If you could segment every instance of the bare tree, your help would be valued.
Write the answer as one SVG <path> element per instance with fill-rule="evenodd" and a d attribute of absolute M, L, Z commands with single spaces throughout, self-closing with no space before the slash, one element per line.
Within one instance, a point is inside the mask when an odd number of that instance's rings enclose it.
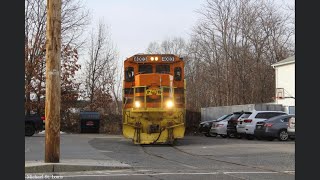
<path fill-rule="evenodd" d="M 161 44 L 162 52 L 165 53 L 174 54 L 180 56 L 180 57 L 185 55 L 186 44 L 184 39 L 180 37 L 173 37 L 175 38 L 164 40 Z"/>
<path fill-rule="evenodd" d="M 192 37 L 188 47 L 188 61 L 186 69 L 188 74 L 187 78 L 188 86 L 188 102 L 193 104 L 192 108 L 199 111 L 200 107 L 229 105 L 251 103 L 256 103 L 271 102 L 274 91 L 274 72 L 270 65 L 291 55 L 295 52 L 293 42 L 294 32 L 288 25 L 290 18 L 277 8 L 272 1 L 236 0 L 206 0 L 206 3 L 197 11 L 200 16 L 198 23 L 193 29 Z"/>
<path fill-rule="evenodd" d="M 42 100 L 45 95 L 45 49 L 46 15 L 46 0 L 25 0 L 25 106 L 28 113 L 32 109 L 44 110 L 44 104 Z M 62 46 L 74 49 L 79 49 L 83 43 L 84 40 L 79 36 L 89 22 L 88 16 L 89 12 L 85 9 L 80 0 L 62 0 Z M 69 57 L 68 55 L 61 57 L 61 60 L 65 62 L 70 59 L 62 59 Z M 73 65 L 74 69 L 78 70 L 79 68 L 76 62 Z M 36 98 L 31 100 L 31 94 L 34 94 Z M 67 49 L 61 48 L 62 52 Z M 60 53 L 64 55 L 64 52 Z"/>
<path fill-rule="evenodd" d="M 151 42 L 150 42 L 146 51 L 146 53 L 153 54 L 161 54 L 161 49 L 159 43 L 158 43 L 155 41 Z"/>
<path fill-rule="evenodd" d="M 105 24 L 103 24 L 101 20 L 98 25 L 97 31 L 92 31 L 91 36 L 91 40 L 89 50 L 89 58 L 86 62 L 85 67 L 85 72 L 86 96 L 90 101 L 90 108 L 93 110 L 97 110 L 98 108 L 109 109 L 111 104 L 114 100 L 119 101 L 119 96 L 116 91 L 115 82 L 115 77 L 117 69 L 117 53 L 111 41 L 111 37 L 108 29 Z"/>
<path fill-rule="evenodd" d="M 172 37 L 174 38 L 169 38 L 162 41 L 160 44 L 155 41 L 151 42 L 148 46 L 146 53 L 150 53 L 165 54 L 174 54 L 181 57 L 186 55 L 186 43 L 184 39 L 180 37 Z"/>

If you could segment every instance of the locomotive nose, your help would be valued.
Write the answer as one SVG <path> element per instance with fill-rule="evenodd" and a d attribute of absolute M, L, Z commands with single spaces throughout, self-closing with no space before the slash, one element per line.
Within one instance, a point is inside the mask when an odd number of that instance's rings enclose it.
<path fill-rule="evenodd" d="M 150 86 L 148 87 L 155 86 L 170 86 L 170 75 L 172 78 L 172 75 L 168 74 L 151 73 L 149 74 L 140 74 L 135 76 L 135 86 Z"/>

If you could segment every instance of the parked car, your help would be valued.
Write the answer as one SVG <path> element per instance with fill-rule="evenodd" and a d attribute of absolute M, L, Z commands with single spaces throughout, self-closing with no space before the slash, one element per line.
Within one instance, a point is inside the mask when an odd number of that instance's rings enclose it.
<path fill-rule="evenodd" d="M 260 139 L 265 138 L 269 140 L 273 140 L 276 138 L 280 141 L 286 141 L 290 138 L 291 138 L 287 131 L 289 120 L 291 118 L 295 116 L 296 115 L 279 115 L 281 116 L 276 116 L 264 121 L 257 122 L 256 127 L 254 131 L 254 135 L 258 138 Z"/>
<path fill-rule="evenodd" d="M 44 128 L 43 121 L 40 115 L 38 114 L 28 114 L 30 115 L 25 115 L 25 136 L 33 136 L 34 134 L 39 132 L 43 130 Z"/>
<path fill-rule="evenodd" d="M 228 115 L 224 115 L 215 120 L 212 120 L 201 122 L 199 125 L 198 131 L 201 133 L 203 133 L 205 136 L 209 137 L 213 136 L 214 137 L 218 135 L 214 133 L 212 134 L 210 134 L 210 130 L 212 126 L 213 123 L 221 121 L 231 116 L 229 113 Z"/>
<path fill-rule="evenodd" d="M 233 138 L 235 137 L 239 138 L 242 137 L 237 134 L 237 132 L 236 125 L 237 127 L 238 118 L 243 114 L 248 112 L 240 111 L 242 112 L 234 112 L 233 114 L 228 121 L 227 128 L 227 135 L 229 138 Z"/>
<path fill-rule="evenodd" d="M 230 119 L 233 114 L 229 114 L 224 116 L 225 118 L 215 121 L 213 121 L 210 131 L 210 135 L 213 136 L 215 136 L 220 135 L 220 136 L 225 138 L 226 136 L 227 138 L 227 123 L 229 119 L 230 121 Z"/>
<path fill-rule="evenodd" d="M 43 130 L 45 130 L 45 115 L 41 116 L 41 117 L 43 124 Z"/>
<path fill-rule="evenodd" d="M 223 120 L 213 124 L 210 130 L 210 134 L 215 134 L 220 136 L 224 138 L 226 138 L 228 136 L 227 133 L 227 129 L 228 121 L 232 118 L 227 118 L 229 119 Z"/>
<path fill-rule="evenodd" d="M 254 131 L 256 127 L 257 122 L 266 120 L 273 117 L 281 115 L 286 115 L 288 114 L 282 111 L 255 111 L 254 109 L 254 111 L 246 113 L 240 116 L 236 127 L 237 131 L 238 134 L 245 137 L 250 140 L 255 138 L 254 133 Z"/>
<path fill-rule="evenodd" d="M 292 140 L 295 139 L 295 116 L 292 116 L 289 120 L 287 130 L 289 136 Z"/>

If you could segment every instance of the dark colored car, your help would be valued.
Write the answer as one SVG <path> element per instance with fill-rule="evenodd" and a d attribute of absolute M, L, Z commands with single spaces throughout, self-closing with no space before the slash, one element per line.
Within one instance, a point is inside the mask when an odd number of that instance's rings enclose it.
<path fill-rule="evenodd" d="M 249 112 L 240 111 L 242 112 L 234 112 L 232 116 L 231 115 L 229 122 L 228 120 L 227 129 L 227 135 L 229 138 L 233 138 L 235 137 L 240 138 L 242 137 L 237 134 L 237 130 L 236 127 L 238 122 L 238 118 L 243 114 L 247 113 Z"/>
<path fill-rule="evenodd" d="M 212 126 L 212 125 L 214 122 L 218 122 L 223 120 L 229 117 L 231 115 L 224 115 L 215 120 L 205 121 L 200 123 L 199 126 L 198 130 L 199 132 L 204 134 L 205 136 L 209 137 L 213 136 L 214 137 L 218 135 L 216 134 L 210 134 L 210 130 Z"/>
<path fill-rule="evenodd" d="M 293 140 L 294 136 L 290 136 L 287 131 L 288 124 L 289 120 L 291 117 L 295 117 L 295 115 L 279 115 L 281 116 L 276 116 L 271 118 L 264 121 L 257 122 L 255 132 L 254 130 L 254 135 L 259 139 L 264 139 L 273 140 L 276 138 L 280 141 L 287 141 L 289 138 Z"/>
<path fill-rule="evenodd" d="M 36 133 L 40 132 L 40 131 L 44 130 L 43 119 L 39 114 L 28 114 L 30 115 L 25 115 L 25 136 L 32 136 Z"/>

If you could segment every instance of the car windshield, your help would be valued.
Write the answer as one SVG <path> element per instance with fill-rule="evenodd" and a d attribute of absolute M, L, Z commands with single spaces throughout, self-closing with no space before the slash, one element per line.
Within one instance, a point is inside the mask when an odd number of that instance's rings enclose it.
<path fill-rule="evenodd" d="M 220 120 L 218 121 L 223 120 L 231 116 L 233 114 L 227 114 L 229 115 L 224 115 L 218 118 L 217 120 Z"/>
<path fill-rule="evenodd" d="M 230 118 L 227 119 L 238 119 L 241 114 L 239 113 L 234 113 L 234 115 L 233 113 L 231 117 L 230 115 Z"/>
<path fill-rule="evenodd" d="M 208 120 L 210 121 L 205 121 L 199 123 L 201 124 L 208 124 L 214 120 Z"/>
<path fill-rule="evenodd" d="M 253 113 L 247 112 L 243 114 L 238 118 L 247 118 Z"/>
<path fill-rule="evenodd" d="M 266 120 L 266 121 L 270 122 L 280 120 L 278 119 L 282 119 L 290 116 L 286 115 L 279 115 L 274 117 L 273 117 Z"/>

